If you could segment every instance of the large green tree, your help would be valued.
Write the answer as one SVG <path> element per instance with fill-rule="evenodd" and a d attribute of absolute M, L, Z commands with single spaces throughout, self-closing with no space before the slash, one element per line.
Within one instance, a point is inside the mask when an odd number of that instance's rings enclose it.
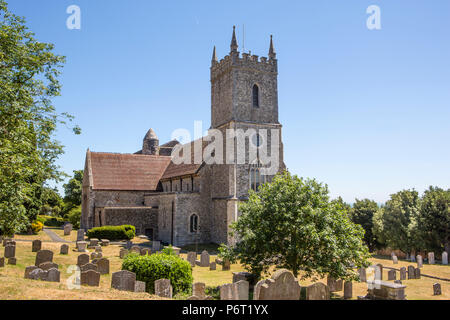
<path fill-rule="evenodd" d="M 82 190 L 83 170 L 73 170 L 74 176 L 65 184 L 63 186 L 65 193 L 64 199 L 65 205 L 65 212 L 69 211 L 73 208 L 81 205 L 82 199 Z"/>
<path fill-rule="evenodd" d="M 229 247 L 227 253 L 232 252 L 234 258 L 239 260 L 250 272 L 259 275 L 267 272 L 272 265 L 290 270 L 297 276 L 301 269 L 304 273 L 304 277 L 312 277 L 323 276 L 328 274 L 336 278 L 349 279 L 355 276 L 350 266 L 362 267 L 368 265 L 367 260 L 369 256 L 368 248 L 363 241 L 364 232 L 361 226 L 356 225 L 350 220 L 344 207 L 338 202 L 329 200 L 328 187 L 313 180 L 300 178 L 286 171 L 275 176 L 271 183 L 267 183 L 261 186 L 258 193 L 249 190 L 249 199 L 240 205 L 241 217 L 232 225 L 233 233 L 238 240 L 234 247 Z"/>
<path fill-rule="evenodd" d="M 373 250 L 379 246 L 379 244 L 376 240 L 373 233 L 373 216 L 379 209 L 378 205 L 375 201 L 367 199 L 360 200 L 355 198 L 355 202 L 350 210 L 350 216 L 352 221 L 357 224 L 361 225 L 365 231 L 364 239 L 370 250 Z"/>
<path fill-rule="evenodd" d="M 57 77 L 64 62 L 64 57 L 54 54 L 54 45 L 37 41 L 25 25 L 25 20 L 9 12 L 6 1 L 0 0 L 0 233 L 11 235 L 27 226 L 37 215 L 43 188 L 49 180 L 61 181 L 62 173 L 55 161 L 63 151 L 63 147 L 53 136 L 58 123 L 65 123 L 72 120 L 72 116 L 65 114 L 59 114 L 52 103 L 52 98 L 60 94 L 60 84 Z M 79 127 L 73 127 L 75 133 L 79 133 Z"/>

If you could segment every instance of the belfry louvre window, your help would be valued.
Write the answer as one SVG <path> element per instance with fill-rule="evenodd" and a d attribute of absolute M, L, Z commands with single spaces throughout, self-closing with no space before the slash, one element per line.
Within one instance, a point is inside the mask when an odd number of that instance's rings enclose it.
<path fill-rule="evenodd" d="M 266 176 L 261 174 L 262 165 L 259 161 L 258 163 L 250 165 L 250 173 L 249 171 L 250 179 L 250 189 L 255 190 L 253 191 L 258 191 L 260 185 L 265 183 L 266 181 Z"/>
<path fill-rule="evenodd" d="M 196 214 L 192 214 L 190 218 L 190 231 L 191 233 L 195 233 L 198 232 L 198 216 Z"/>
<path fill-rule="evenodd" d="M 255 84 L 253 87 L 252 91 L 253 103 L 253 107 L 259 108 L 259 87 Z"/>

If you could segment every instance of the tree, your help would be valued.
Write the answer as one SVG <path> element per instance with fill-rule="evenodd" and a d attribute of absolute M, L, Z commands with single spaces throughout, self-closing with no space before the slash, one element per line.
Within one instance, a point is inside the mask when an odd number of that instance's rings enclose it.
<path fill-rule="evenodd" d="M 377 242 L 373 233 L 373 220 L 374 214 L 378 211 L 379 207 L 375 201 L 367 199 L 360 200 L 355 198 L 355 202 L 350 210 L 350 216 L 352 221 L 357 224 L 361 225 L 365 231 L 364 239 L 370 250 L 373 250 L 379 246 L 379 243 Z"/>
<path fill-rule="evenodd" d="M 346 212 L 339 203 L 329 201 L 328 188 L 314 180 L 299 178 L 286 171 L 275 176 L 271 183 L 267 183 L 261 186 L 258 193 L 249 190 L 249 200 L 240 205 L 241 216 L 232 225 L 233 234 L 237 239 L 236 245 L 230 249 L 238 260 L 253 274 L 260 275 L 267 272 L 270 266 L 274 265 L 279 268 L 286 268 L 291 270 L 296 277 L 300 270 L 304 271 L 304 277 L 330 275 L 336 278 L 346 279 L 355 278 L 354 272 L 349 268 L 353 266 L 360 267 L 368 265 L 369 251 L 362 241 L 364 232 L 362 227 L 351 222 Z"/>
<path fill-rule="evenodd" d="M 412 227 L 414 224 L 419 213 L 420 198 L 417 191 L 413 190 L 402 190 L 402 191 L 392 194 L 390 200 L 387 201 L 382 214 L 382 237 L 385 241 L 386 245 L 393 249 L 399 249 L 406 253 L 407 253 L 413 250 L 419 249 L 417 239 Z"/>
<path fill-rule="evenodd" d="M 31 224 L 37 214 L 43 187 L 48 180 L 61 181 L 63 174 L 55 163 L 59 155 L 63 153 L 63 146 L 52 137 L 58 124 L 65 124 L 73 119 L 70 115 L 57 113 L 50 99 L 60 94 L 60 85 L 58 79 L 65 57 L 53 54 L 53 44 L 42 43 L 35 40 L 33 35 L 25 25 L 25 20 L 9 12 L 5 0 L 0 0 L 0 232 L 7 235 L 11 235 Z M 76 134 L 80 134 L 80 129 L 74 126 L 73 130 Z"/>
<path fill-rule="evenodd" d="M 440 188 L 430 186 L 429 189 L 424 192 L 420 206 L 420 212 L 417 218 L 417 223 L 412 231 L 417 234 L 423 248 L 430 251 L 441 252 L 444 250 L 449 252 L 450 248 L 450 190 L 444 190 Z"/>
<path fill-rule="evenodd" d="M 73 208 L 81 205 L 82 199 L 82 186 L 83 174 L 83 170 L 74 170 L 73 173 L 74 173 L 73 178 L 70 179 L 67 184 L 64 184 L 63 186 L 65 193 L 64 200 L 65 204 L 65 211 L 68 212 Z"/>

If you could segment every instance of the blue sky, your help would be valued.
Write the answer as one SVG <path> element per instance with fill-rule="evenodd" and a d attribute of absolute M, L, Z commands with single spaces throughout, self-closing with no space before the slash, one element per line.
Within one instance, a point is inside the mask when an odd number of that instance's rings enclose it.
<path fill-rule="evenodd" d="M 279 65 L 279 112 L 285 150 L 285 163 L 290 171 L 303 177 L 313 177 L 328 184 L 332 198 L 341 195 L 348 203 L 357 198 L 370 198 L 380 202 L 386 201 L 391 193 L 407 188 L 414 188 L 421 192 L 431 184 L 449 189 L 450 165 L 450 0 L 422 1 L 333 0 L 285 1 L 164 1 L 136 0 L 129 1 L 83 0 L 9 0 L 10 10 L 27 19 L 27 24 L 40 41 L 54 43 L 56 52 L 68 58 L 61 78 L 62 96 L 54 100 L 58 111 L 72 113 L 83 134 L 75 137 L 65 126 L 58 130 L 57 137 L 67 148 L 59 163 L 66 172 L 83 168 L 86 150 L 131 153 L 140 149 L 143 137 L 150 127 L 154 128 L 162 143 L 169 140 L 174 129 L 186 128 L 192 131 L 194 120 L 202 120 L 205 131 L 210 125 L 210 95 L 209 70 L 213 44 L 216 45 L 219 59 L 228 54 L 233 24 L 237 26 L 238 42 L 242 49 L 242 25 L 245 24 L 245 49 L 260 56 L 268 56 L 269 34 L 273 34 Z M 66 26 L 66 8 L 73 3 L 81 8 L 81 30 L 69 30 Z M 377 4 L 381 10 L 381 30 L 368 30 L 366 7 Z"/>

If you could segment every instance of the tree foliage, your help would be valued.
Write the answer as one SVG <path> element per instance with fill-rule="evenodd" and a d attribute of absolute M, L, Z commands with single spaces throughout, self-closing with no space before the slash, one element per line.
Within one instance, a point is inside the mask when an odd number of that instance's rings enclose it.
<path fill-rule="evenodd" d="M 65 211 L 68 212 L 73 208 L 81 205 L 82 199 L 81 200 L 82 194 L 82 186 L 83 174 L 83 170 L 73 170 L 74 176 L 65 184 L 63 186 L 65 192 L 64 201 L 66 205 Z"/>
<path fill-rule="evenodd" d="M 34 34 L 27 29 L 24 19 L 9 12 L 5 0 L 0 0 L 0 231 L 5 234 L 10 235 L 30 225 L 38 213 L 41 205 L 42 188 L 48 180 L 61 181 L 62 173 L 54 161 L 63 153 L 63 146 L 52 137 L 58 124 L 65 124 L 73 119 L 70 115 L 57 113 L 51 101 L 52 97 L 59 96 L 61 87 L 58 78 L 65 58 L 53 53 L 54 48 L 53 44 L 43 43 L 35 40 Z M 79 127 L 73 127 L 74 133 L 80 133 Z"/>
<path fill-rule="evenodd" d="M 304 277 L 330 275 L 336 278 L 348 279 L 355 276 L 349 266 L 367 266 L 368 249 L 363 242 L 363 229 L 350 221 L 346 211 L 341 204 L 329 201 L 327 186 L 310 179 L 305 179 L 293 176 L 288 172 L 277 174 L 271 183 L 267 183 L 261 186 L 258 193 L 249 190 L 249 200 L 240 205 L 241 217 L 232 225 L 233 233 L 238 240 L 235 246 L 231 249 L 237 259 L 251 272 L 258 275 L 266 273 L 271 265 L 275 265 L 279 268 L 286 268 L 290 270 L 297 276 L 300 270 L 304 271 Z"/>
<path fill-rule="evenodd" d="M 378 205 L 375 201 L 367 199 L 360 200 L 355 198 L 355 202 L 350 210 L 350 216 L 352 221 L 357 224 L 361 225 L 365 231 L 364 239 L 370 250 L 373 250 L 379 246 L 373 233 L 373 218 L 375 214 L 379 209 Z"/>

